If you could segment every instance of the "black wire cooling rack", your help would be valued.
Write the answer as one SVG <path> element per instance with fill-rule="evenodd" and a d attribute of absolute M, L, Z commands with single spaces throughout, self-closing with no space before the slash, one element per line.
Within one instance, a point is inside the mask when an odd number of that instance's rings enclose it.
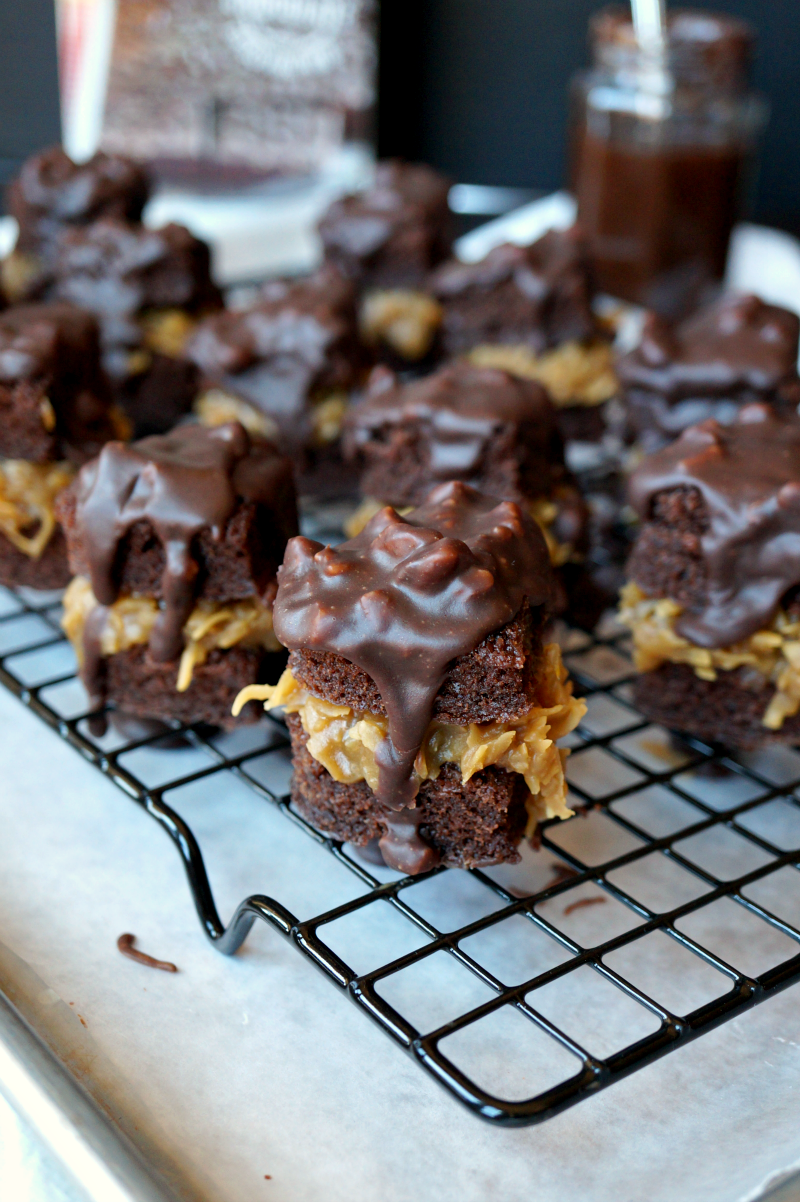
<path fill-rule="evenodd" d="M 262 741 L 233 756 L 208 729 L 175 728 L 183 745 L 202 749 L 209 766 L 181 776 L 182 753 L 174 750 L 174 777 L 151 788 L 124 764 L 132 750 L 164 745 L 156 736 L 113 746 L 92 736 L 72 653 L 60 630 L 58 597 L 0 591 L 0 680 L 32 711 L 151 815 L 171 837 L 181 857 L 203 929 L 212 944 L 227 955 L 237 951 L 257 918 L 280 931 L 445 1088 L 480 1117 L 516 1126 L 543 1121 L 797 981 L 800 975 L 800 753 L 786 747 L 732 759 L 719 749 L 681 740 L 644 720 L 630 705 L 630 666 L 625 635 L 607 619 L 593 636 L 564 629 L 560 639 L 577 688 L 588 698 L 587 718 L 570 739 L 569 777 L 577 813 L 569 822 L 543 824 L 539 850 L 526 849 L 521 865 L 470 871 L 437 869 L 421 878 L 404 878 L 361 861 L 353 850 L 318 833 L 294 811 L 285 792 L 286 768 L 272 780 L 252 767 L 265 750 L 288 746 L 283 725 L 265 716 Z M 356 898 L 303 922 L 277 899 L 262 894 L 245 898 L 226 927 L 219 917 L 198 842 L 184 819 L 164 799 L 165 792 L 230 771 L 326 849 L 364 887 Z M 331 947 L 331 923 L 368 913 L 413 927 L 415 948 L 360 974 Z M 469 903 L 436 923 L 420 900 L 425 885 L 460 899 L 468 885 Z"/>

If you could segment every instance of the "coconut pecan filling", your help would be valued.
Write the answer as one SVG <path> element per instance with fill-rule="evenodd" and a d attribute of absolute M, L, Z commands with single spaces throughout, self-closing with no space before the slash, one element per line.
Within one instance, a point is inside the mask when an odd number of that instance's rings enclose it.
<path fill-rule="evenodd" d="M 281 649 L 273 630 L 272 611 L 256 597 L 220 604 L 198 601 L 183 627 L 184 647 L 179 663 L 175 688 L 180 693 L 189 689 L 195 668 L 203 663 L 213 649 L 226 650 L 237 645 L 275 651 Z M 138 644 L 147 643 L 159 612 L 158 602 L 151 597 L 123 596 L 107 609 L 100 639 L 101 652 L 104 657 L 112 656 Z M 75 651 L 80 666 L 83 659 L 83 637 L 86 621 L 98 604 L 86 577 L 76 576 L 65 591 L 62 625 Z"/>
<path fill-rule="evenodd" d="M 468 358 L 475 366 L 501 369 L 522 378 L 536 380 L 545 387 L 557 407 L 577 406 L 592 407 L 611 399 L 618 392 L 618 383 L 613 368 L 613 357 L 610 345 L 604 341 L 595 341 L 587 344 L 571 341 L 538 354 L 525 345 L 479 345 L 469 352 Z"/>
<path fill-rule="evenodd" d="M 557 644 L 545 646 L 536 691 L 536 702 L 529 711 L 514 721 L 459 726 L 432 719 L 414 765 L 417 782 L 437 778 L 443 763 L 453 763 L 459 767 L 465 784 L 477 773 L 493 765 L 523 776 L 529 790 L 527 836 L 532 834 L 538 822 L 548 818 L 568 818 L 573 814 L 566 804 L 567 788 L 564 773 L 565 752 L 555 742 L 576 728 L 586 710 L 584 701 L 574 698 Z M 268 711 L 280 707 L 289 713 L 297 713 L 308 737 L 307 750 L 340 783 L 350 784 L 364 780 L 374 792 L 378 783 L 377 747 L 388 735 L 387 717 L 330 703 L 309 693 L 287 669 L 276 686 L 251 685 L 241 691 L 233 706 L 234 717 L 250 700 L 263 700 Z"/>
<path fill-rule="evenodd" d="M 653 671 L 665 661 L 689 664 L 700 679 L 715 681 L 719 671 L 730 671 L 742 667 L 749 667 L 775 686 L 775 692 L 763 715 L 762 724 L 769 729 L 780 730 L 785 719 L 800 711 L 800 623 L 780 608 L 768 627 L 729 647 L 710 649 L 697 646 L 681 636 L 675 628 L 683 608 L 668 598 L 650 598 L 632 581 L 621 590 L 619 620 L 631 629 L 634 643 L 634 663 L 639 672 Z"/>
<path fill-rule="evenodd" d="M 56 529 L 54 506 L 56 496 L 69 484 L 75 473 L 75 468 L 68 462 L 36 464 L 23 460 L 0 460 L 0 532 L 21 552 L 33 559 L 39 559 Z"/>

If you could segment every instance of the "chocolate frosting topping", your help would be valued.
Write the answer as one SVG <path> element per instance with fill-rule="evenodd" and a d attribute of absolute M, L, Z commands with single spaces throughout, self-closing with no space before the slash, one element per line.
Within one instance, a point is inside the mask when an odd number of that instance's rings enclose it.
<path fill-rule="evenodd" d="M 679 619 L 678 632 L 696 644 L 709 648 L 726 647 L 747 637 L 770 623 L 786 591 L 800 583 L 800 422 L 781 419 L 765 404 L 743 406 L 734 425 L 724 426 L 712 419 L 690 428 L 670 446 L 646 459 L 630 479 L 630 499 L 642 520 L 649 519 L 656 494 L 673 489 L 697 489 L 705 505 L 705 530 L 698 536 L 707 583 L 705 606 L 686 610 Z"/>
<path fill-rule="evenodd" d="M 555 412 L 544 387 L 533 381 L 525 380 L 500 370 L 475 367 L 464 361 L 450 365 L 422 379 L 403 385 L 388 373 L 374 374 L 372 387 L 365 402 L 355 407 L 348 415 L 345 448 L 347 454 L 356 454 L 374 440 L 381 441 L 390 437 L 393 429 L 413 421 L 423 429 L 427 473 L 430 484 L 456 478 L 479 485 L 488 449 L 492 441 L 509 425 L 519 429 L 519 452 L 522 456 L 526 441 L 544 452 L 543 462 L 553 475 L 563 474 L 563 455 Z M 538 492 L 547 493 L 553 485 L 553 478 L 540 478 Z"/>
<path fill-rule="evenodd" d="M 120 543 L 132 526 L 145 519 L 150 522 L 165 551 L 162 607 L 150 639 L 150 655 L 158 662 L 169 662 L 179 655 L 183 648 L 182 628 L 192 609 L 198 583 L 198 565 L 192 550 L 193 539 L 205 528 L 221 541 L 227 519 L 233 514 L 239 497 L 269 505 L 284 476 L 284 462 L 269 444 L 252 444 L 247 432 L 237 421 L 214 428 L 183 426 L 166 435 L 149 437 L 132 444 L 108 443 L 98 458 L 83 468 L 76 481 L 76 526 L 88 550 L 90 581 L 99 609 L 112 605 L 119 595 L 114 571 Z M 259 445 L 269 452 L 265 457 L 256 455 Z M 91 634 L 93 614 L 87 626 L 87 636 Z"/>
<path fill-rule="evenodd" d="M 418 839 L 414 814 L 414 764 L 432 714 L 433 703 L 453 660 L 472 651 L 486 635 L 499 630 L 515 617 L 526 597 L 532 606 L 542 606 L 551 599 L 552 575 L 544 539 L 535 523 L 514 502 L 501 502 L 460 483 L 446 483 L 432 491 L 426 503 L 402 518 L 389 506 L 376 515 L 356 538 L 332 548 L 300 536 L 290 540 L 280 575 L 274 614 L 275 634 L 286 647 L 334 653 L 357 665 L 374 680 L 386 708 L 389 734 L 376 752 L 379 769 L 378 802 L 387 814 L 389 832 L 380 843 L 386 859 L 405 871 L 435 862 L 435 854 Z"/>
<path fill-rule="evenodd" d="M 798 342 L 800 338 L 800 319 L 790 311 L 764 302 L 754 295 L 726 295 L 674 327 L 652 313 L 647 316 L 640 345 L 621 359 L 616 368 L 623 386 L 659 393 L 672 403 L 689 398 L 734 396 L 749 392 L 749 399 L 759 399 L 776 390 L 783 381 L 797 378 Z"/>

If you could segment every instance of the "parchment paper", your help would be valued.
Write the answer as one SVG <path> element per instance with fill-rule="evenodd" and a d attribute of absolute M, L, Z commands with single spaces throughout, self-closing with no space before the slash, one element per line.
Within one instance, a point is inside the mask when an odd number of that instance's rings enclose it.
<path fill-rule="evenodd" d="M 499 1131 L 466 1114 L 277 934 L 257 928 L 240 955 L 227 960 L 209 948 L 199 930 L 178 860 L 168 840 L 150 819 L 4 692 L 0 692 L 0 917 L 3 939 L 59 997 L 39 1007 L 38 1026 L 46 1031 L 57 1011 L 55 1042 L 72 1043 L 72 1062 L 84 1064 L 86 1078 L 154 1157 L 177 1167 L 194 1189 L 213 1199 L 248 1202 L 262 1197 L 297 1202 L 365 1198 L 393 1202 L 424 1198 L 559 1202 L 568 1197 L 604 1202 L 698 1198 L 722 1202 L 749 1197 L 770 1176 L 800 1161 L 800 1017 L 797 991 L 792 989 L 538 1128 Z M 277 813 L 231 779 L 224 796 L 186 795 L 180 805 L 209 851 L 209 867 L 223 916 L 250 890 L 268 891 L 293 906 L 310 897 L 317 911 L 353 894 L 353 879 Z M 122 931 L 134 932 L 144 949 L 180 965 L 175 976 L 148 970 L 119 956 L 114 943 Z M 514 1039 L 497 1043 L 498 1066 L 516 1067 Z M 17 987 L 35 1009 L 33 978 Z M 65 1037 L 66 1010 L 80 1016 Z"/>

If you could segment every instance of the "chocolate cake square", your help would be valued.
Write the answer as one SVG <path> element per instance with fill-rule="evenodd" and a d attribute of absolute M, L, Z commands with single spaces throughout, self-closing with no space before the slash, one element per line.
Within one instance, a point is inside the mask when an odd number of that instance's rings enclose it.
<path fill-rule="evenodd" d="M 128 431 L 122 415 L 114 411 L 108 382 L 100 366 L 98 330 L 93 315 L 63 304 L 38 304 L 11 308 L 0 315 L 0 583 L 45 588 L 63 587 L 69 578 L 65 547 L 55 522 L 54 503 L 58 492 L 68 484 L 77 465 L 96 454 L 105 442 Z"/>
<path fill-rule="evenodd" d="M 341 427 L 351 391 L 362 374 L 363 355 L 357 339 L 354 286 L 336 267 L 326 266 L 306 279 L 266 284 L 257 302 L 245 310 L 223 312 L 202 322 L 186 351 L 202 376 L 202 391 L 195 408 L 201 420 L 208 424 L 238 418 L 250 430 L 275 439 L 293 459 L 301 493 L 343 492 L 346 484 L 339 448 Z"/>
<path fill-rule="evenodd" d="M 131 420 L 137 436 L 167 431 L 192 406 L 198 383 L 196 369 L 184 354 L 185 346 L 200 317 L 222 305 L 219 291 L 211 280 L 209 248 L 182 226 L 171 224 L 157 230 L 105 218 L 85 227 L 66 229 L 58 237 L 51 296 L 92 311 L 99 320 L 104 363 L 114 386 L 116 397 Z"/>
<path fill-rule="evenodd" d="M 83 469 L 57 504 L 75 577 L 66 592 L 64 627 L 74 645 L 93 707 L 111 703 L 123 713 L 168 721 L 231 723 L 231 702 L 243 686 L 261 680 L 279 646 L 273 631 L 272 612 L 276 573 L 288 538 L 296 532 L 297 520 L 290 462 L 270 443 L 250 436 L 238 422 L 212 428 L 190 425 L 131 444 L 111 443 Z"/>
<path fill-rule="evenodd" d="M 357 283 L 360 295 L 359 330 L 363 341 L 377 357 L 393 366 L 431 363 L 438 352 L 437 334 L 441 321 L 441 307 L 424 285 L 429 271 L 449 255 L 452 242 L 452 220 L 448 206 L 449 181 L 427 166 L 390 160 L 378 164 L 373 185 L 366 191 L 339 199 L 329 209 L 318 226 L 327 262 L 334 264 Z"/>
<path fill-rule="evenodd" d="M 62 230 L 71 226 L 84 226 L 105 217 L 138 223 L 150 191 L 150 183 L 145 168 L 129 158 L 99 152 L 86 162 L 79 164 L 72 161 L 60 146 L 54 146 L 28 159 L 6 192 L 7 210 L 18 222 L 18 235 L 15 249 L 0 265 L 0 277 L 5 295 L 13 303 L 40 298 L 51 281 L 58 237 Z"/>
<path fill-rule="evenodd" d="M 425 504 L 403 517 L 387 506 L 355 538 L 334 548 L 303 538 L 291 539 L 281 571 L 274 613 L 276 634 L 290 650 L 289 665 L 277 686 L 245 689 L 235 705 L 265 698 L 267 708 L 282 707 L 288 716 L 294 763 L 292 797 L 297 808 L 326 833 L 362 846 L 376 839 L 386 864 L 413 875 L 443 862 L 463 866 L 518 860 L 517 843 L 543 819 L 568 816 L 562 757 L 554 741 L 575 727 L 585 708 L 574 700 L 555 644 L 543 646 L 542 631 L 554 584 L 547 551 L 540 529 L 516 503 L 488 497 L 461 483 L 448 483 L 432 491 Z"/>
<path fill-rule="evenodd" d="M 361 290 L 419 288 L 424 282 L 428 272 L 449 255 L 452 241 L 451 219 L 448 206 L 449 180 L 427 166 L 388 160 L 378 164 L 373 184 L 365 191 L 343 197 L 332 204 L 320 222 L 319 229 L 326 260 L 334 264 L 357 283 Z"/>
<path fill-rule="evenodd" d="M 499 245 L 478 263 L 447 262 L 431 275 L 427 286 L 442 307 L 440 340 L 447 355 L 468 354 L 477 365 L 502 368 L 544 383 L 558 409 L 565 438 L 596 442 L 605 434 L 605 424 L 600 406 L 617 392 L 609 342 L 592 309 L 594 291 L 590 259 L 582 233 L 575 227 L 568 230 L 551 230 L 530 246 Z"/>
<path fill-rule="evenodd" d="M 726 427 L 713 418 L 687 429 L 676 442 L 647 458 L 631 478 L 630 497 L 642 523 L 628 566 L 629 581 L 622 593 L 620 619 L 632 629 L 636 665 L 642 674 L 635 685 L 636 704 L 648 716 L 678 731 L 727 746 L 748 748 L 775 741 L 800 742 L 800 629 L 800 421 L 782 419 L 771 407 L 760 403 L 743 406 L 734 422 Z"/>
<path fill-rule="evenodd" d="M 617 370 L 622 389 L 621 396 L 632 431 L 645 451 L 655 451 L 677 437 L 687 427 L 710 417 L 727 424 L 734 420 L 742 406 L 758 400 L 775 406 L 783 414 L 793 414 L 800 402 L 800 382 L 797 371 L 800 319 L 791 311 L 767 304 L 754 295 L 727 294 L 678 324 L 671 324 L 655 314 L 647 314 L 640 344 L 618 361 Z"/>

